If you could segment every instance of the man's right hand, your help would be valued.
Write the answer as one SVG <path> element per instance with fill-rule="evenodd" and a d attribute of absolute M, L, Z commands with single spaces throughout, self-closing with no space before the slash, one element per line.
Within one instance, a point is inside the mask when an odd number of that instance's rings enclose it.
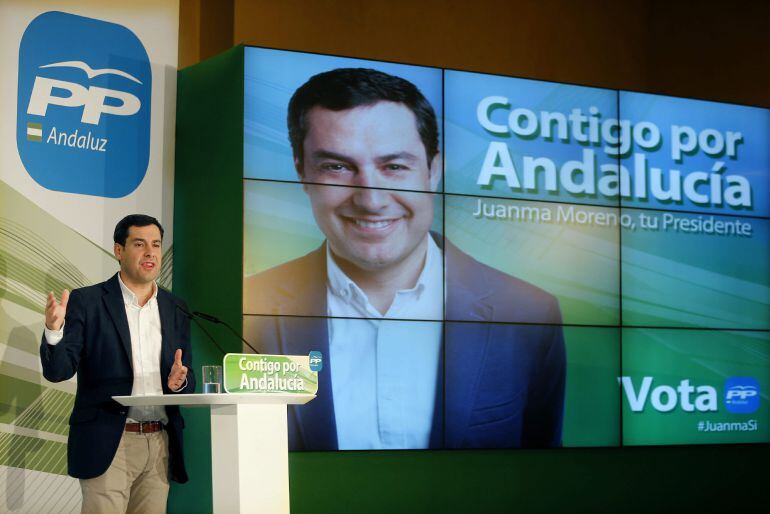
<path fill-rule="evenodd" d="M 69 290 L 63 290 L 60 303 L 56 301 L 53 291 L 49 292 L 45 312 L 45 326 L 50 330 L 56 331 L 60 330 L 64 322 L 68 300 L 70 295 Z"/>

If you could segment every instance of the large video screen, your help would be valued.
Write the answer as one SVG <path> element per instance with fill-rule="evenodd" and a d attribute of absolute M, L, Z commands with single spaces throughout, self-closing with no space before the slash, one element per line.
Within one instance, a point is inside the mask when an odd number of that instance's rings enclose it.
<path fill-rule="evenodd" d="M 264 353 L 305 355 L 316 349 L 324 355 L 317 399 L 289 410 L 290 450 L 330 450 L 573 447 L 770 442 L 770 113 L 767 109 L 417 66 L 249 47 L 245 49 L 243 335 Z"/>

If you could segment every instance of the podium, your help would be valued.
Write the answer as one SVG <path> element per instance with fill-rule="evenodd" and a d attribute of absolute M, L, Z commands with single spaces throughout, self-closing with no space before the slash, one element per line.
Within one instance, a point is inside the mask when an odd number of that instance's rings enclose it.
<path fill-rule="evenodd" d="M 176 405 L 188 407 L 205 407 L 210 409 L 211 428 L 213 510 L 215 514 L 246 513 L 286 513 L 290 512 L 289 497 L 287 415 L 287 404 L 305 404 L 316 397 L 311 394 L 240 393 L 236 394 L 191 394 L 136 396 L 114 396 L 114 400 L 125 406 L 157 406 Z"/>

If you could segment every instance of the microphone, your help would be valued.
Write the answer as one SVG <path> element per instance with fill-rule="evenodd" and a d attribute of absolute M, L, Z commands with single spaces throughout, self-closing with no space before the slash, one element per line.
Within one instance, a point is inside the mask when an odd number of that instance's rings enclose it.
<path fill-rule="evenodd" d="M 262 352 L 257 351 L 248 341 L 235 331 L 235 329 L 226 322 L 212 315 L 196 311 L 195 310 L 192 314 L 203 319 L 212 323 L 225 325 L 234 336 L 238 338 L 252 350 L 255 354 L 259 354 Z"/>
<path fill-rule="evenodd" d="M 216 341 L 213 337 L 203 326 L 196 318 L 193 314 L 189 312 L 180 305 L 174 301 L 175 306 L 189 319 L 193 321 L 201 330 L 222 354 L 223 356 L 227 354 Z"/>
<path fill-rule="evenodd" d="M 192 314 L 195 316 L 199 317 L 213 323 L 214 323 L 218 324 L 223 322 L 222 321 L 216 317 L 208 314 L 197 311 L 194 311 Z"/>

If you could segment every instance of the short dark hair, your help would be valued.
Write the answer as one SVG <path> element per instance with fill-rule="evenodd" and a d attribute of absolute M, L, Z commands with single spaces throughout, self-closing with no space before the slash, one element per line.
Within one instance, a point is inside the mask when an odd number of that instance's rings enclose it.
<path fill-rule="evenodd" d="M 150 225 L 156 225 L 159 229 L 162 240 L 164 233 L 164 229 L 156 218 L 142 214 L 131 214 L 119 221 L 115 228 L 113 237 L 114 243 L 120 244 L 121 246 L 125 246 L 129 231 L 129 228 L 133 226 L 138 227 L 142 227 Z"/>
<path fill-rule="evenodd" d="M 316 106 L 335 111 L 340 111 L 374 104 L 381 101 L 387 101 L 403 104 L 413 112 L 417 121 L 417 129 L 425 148 L 428 165 L 438 153 L 439 148 L 437 119 L 433 108 L 417 87 L 407 80 L 377 70 L 361 68 L 340 68 L 315 75 L 295 91 L 289 103 L 287 121 L 291 146 L 295 157 L 302 161 L 303 157 L 303 143 L 308 131 L 306 119 L 307 113 Z"/>

